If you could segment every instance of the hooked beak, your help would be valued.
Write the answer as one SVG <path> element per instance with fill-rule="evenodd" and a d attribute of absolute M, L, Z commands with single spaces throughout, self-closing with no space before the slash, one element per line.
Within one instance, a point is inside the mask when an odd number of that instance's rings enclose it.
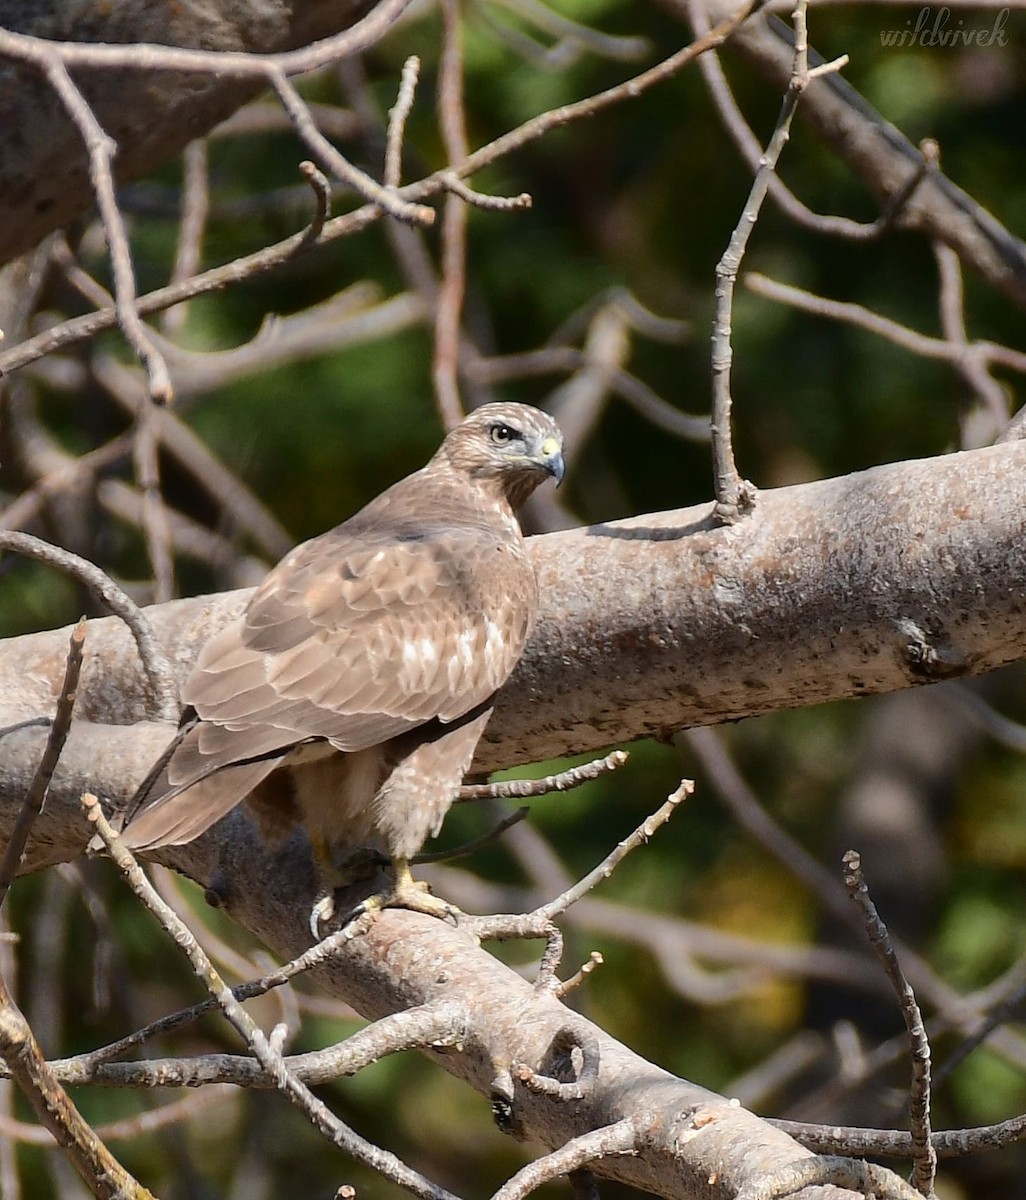
<path fill-rule="evenodd" d="M 557 488 L 562 481 L 565 471 L 565 462 L 561 445 L 557 438 L 550 436 L 542 443 L 538 460 L 540 464 L 555 479 Z"/>

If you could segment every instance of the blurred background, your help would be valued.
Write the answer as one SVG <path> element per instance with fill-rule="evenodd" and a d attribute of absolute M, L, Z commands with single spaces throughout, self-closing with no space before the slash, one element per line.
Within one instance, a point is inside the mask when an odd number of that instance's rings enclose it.
<path fill-rule="evenodd" d="M 596 863 L 691 773 L 699 788 L 673 822 L 568 917 L 568 970 L 601 951 L 603 960 L 570 1001 L 653 1062 L 770 1115 L 825 1123 L 904 1127 L 908 1076 L 900 1013 L 864 941 L 847 920 L 839 855 L 857 847 L 882 916 L 909 947 L 905 964 L 931 1022 L 936 1067 L 996 1008 L 1000 1027 L 936 1085 L 935 1128 L 999 1122 L 1026 1109 L 1026 1040 L 1022 1034 L 1026 895 L 1026 680 L 1019 666 L 980 681 L 795 711 L 634 747 L 626 769 L 571 793 L 534 801 L 529 822 L 437 880 L 440 891 L 473 912 L 522 907 L 552 895 Z M 42 360 L 9 381 L 0 434 L 0 523 L 33 532 L 97 562 L 142 601 L 251 585 L 293 543 L 326 529 L 427 459 L 444 431 L 432 389 L 433 317 L 440 237 L 384 223 L 157 318 L 177 391 L 157 457 L 173 574 L 155 588 L 132 433 L 142 376 L 116 332 Z M 522 147 L 471 180 L 484 193 L 533 196 L 529 211 L 468 211 L 461 391 L 468 406 L 497 396 L 525 400 L 557 412 L 567 433 L 570 469 L 560 494 L 530 508 L 534 532 L 710 501 L 709 352 L 716 269 L 752 183 L 697 64 L 640 96 Z M 859 327 L 757 295 L 743 281 L 750 272 L 882 315 L 929 338 L 942 338 L 941 281 L 951 265 L 922 235 L 893 230 L 870 242 L 830 237 L 795 223 L 769 200 L 753 233 L 733 312 L 735 442 L 741 474 L 766 489 L 986 443 L 1023 396 L 1018 375 L 1000 364 L 983 388 L 953 366 Z M 825 4 L 810 14 L 810 40 L 824 56 L 850 55 L 844 78 L 912 142 L 936 138 L 943 172 L 1015 235 L 1025 230 L 1026 14 L 1014 9 L 988 45 L 882 46 L 884 31 L 909 29 L 920 8 Z M 9 911 L 22 942 L 5 951 L 21 1002 L 48 1054 L 70 1056 L 198 999 L 195 981 L 105 863 L 84 861 L 17 883 Z M 692 36 L 676 6 L 611 0 L 481 1 L 463 9 L 466 131 L 472 149 L 542 112 L 610 87 L 672 53 Z M 120 189 L 141 293 L 167 282 L 191 218 L 195 271 L 284 239 L 309 221 L 313 199 L 296 166 L 307 155 L 275 104 L 263 97 L 156 175 Z M 331 1196 L 345 1182 L 376 1198 L 399 1193 L 342 1160 L 275 1094 L 189 1093 L 182 1118 L 146 1133 L 137 1114 L 180 1098 L 88 1088 L 74 1094 L 94 1123 L 125 1122 L 112 1149 L 163 1197 Z M 486 1196 L 525 1159 L 493 1126 L 486 1102 L 416 1055 L 402 1055 L 322 1091 L 349 1123 L 461 1196 Z M 423 3 L 366 54 L 299 81 L 320 127 L 354 163 L 380 178 L 386 124 L 407 55 L 423 63 L 404 148 L 404 182 L 446 165 L 435 104 L 442 19 Z M 798 116 L 779 174 L 812 211 L 872 221 L 880 211 L 865 185 Z M 97 607 L 75 583 L 39 564 L 9 555 L 0 560 L 0 637 L 62 625 Z M 88 283 L 110 286 L 102 233 L 87 219 L 51 250 L 33 329 L 91 309 Z M 26 1140 L 27 1110 L 8 1094 L 0 1121 L 6 1198 L 81 1195 L 58 1155 Z M 336 1042 L 360 1022 L 302 984 L 254 1009 L 265 1023 L 288 1017 L 294 1053 Z M 1012 1147 L 943 1166 L 939 1194 L 1000 1199 L 1026 1196 L 1026 1155 Z M 188 912 L 233 980 L 265 969 L 260 946 L 161 871 L 160 887 Z M 963 281 L 967 335 L 1023 349 L 1021 310 L 970 271 Z M 726 50 L 720 61 L 743 116 L 764 145 L 777 119 L 781 93 Z M 237 1047 L 225 1025 L 209 1017 L 150 1052 L 184 1054 Z M 452 846 L 484 830 L 492 815 L 478 805 L 452 813 L 439 844 Z M 998 9 L 953 9 L 948 24 L 992 32 Z M 532 971 L 537 946 L 495 950 Z"/>

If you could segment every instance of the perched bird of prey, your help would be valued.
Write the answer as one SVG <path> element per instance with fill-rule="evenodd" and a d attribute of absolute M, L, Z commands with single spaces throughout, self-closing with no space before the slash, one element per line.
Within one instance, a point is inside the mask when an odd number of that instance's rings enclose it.
<path fill-rule="evenodd" d="M 441 914 L 451 909 L 411 878 L 409 863 L 427 837 L 437 832 L 471 762 L 498 690 L 521 657 L 536 611 L 537 587 L 515 512 L 545 478 L 563 478 L 562 436 L 551 417 L 525 404 L 492 403 L 476 410 L 448 434 L 427 466 L 395 484 L 344 523 L 292 550 L 268 575 L 240 616 L 206 643 L 182 691 L 187 714 L 178 736 L 143 783 L 127 810 L 121 839 L 136 851 L 184 843 L 196 838 L 246 798 L 266 834 L 281 836 L 298 821 L 309 834 L 323 892 L 310 917 L 313 932 L 334 915 L 334 891 L 347 877 L 334 852 L 340 847 L 382 848 L 392 861 L 393 889 L 364 903 L 366 907 L 400 906 Z"/>

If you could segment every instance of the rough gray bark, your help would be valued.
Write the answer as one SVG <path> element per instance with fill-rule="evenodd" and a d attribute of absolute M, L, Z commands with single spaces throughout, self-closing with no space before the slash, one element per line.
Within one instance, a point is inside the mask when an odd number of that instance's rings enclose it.
<path fill-rule="evenodd" d="M 234 0 L 230 3 L 189 0 L 170 5 L 161 0 L 121 0 L 115 5 L 68 5 L 65 0 L 0 0 L 0 28 L 53 40 L 115 43 L 149 43 L 195 49 L 267 53 L 289 50 L 348 28 L 370 5 L 364 0 Z M 46 234 L 64 225 L 94 205 L 83 141 L 43 75 L 29 67 L 0 60 L 0 208 L 6 216 L 0 227 L 0 263 L 30 249 Z M 117 174 L 121 181 L 139 176 L 169 160 L 190 141 L 206 132 L 254 95 L 262 84 L 227 76 L 142 71 L 81 71 L 76 77 L 103 128 L 118 143 Z"/>

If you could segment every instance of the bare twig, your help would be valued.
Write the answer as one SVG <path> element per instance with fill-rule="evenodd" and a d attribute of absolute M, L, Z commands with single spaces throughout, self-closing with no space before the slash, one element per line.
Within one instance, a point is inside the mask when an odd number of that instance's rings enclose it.
<path fill-rule="evenodd" d="M 260 55 L 239 51 L 189 49 L 159 44 L 84 43 L 64 41 L 49 41 L 8 31 L 0 41 L 0 53 L 5 57 L 29 60 L 39 45 L 56 54 L 68 67 L 99 70 L 112 68 L 222 74 L 242 78 L 267 79 L 271 71 L 294 75 L 316 70 L 359 52 L 376 43 L 410 4 L 412 0 L 382 0 L 362 18 L 346 30 L 295 50 Z"/>
<path fill-rule="evenodd" d="M 180 283 L 197 273 L 201 261 L 203 240 L 210 204 L 208 181 L 207 142 L 201 138 L 189 143 L 183 154 L 184 170 L 182 197 L 182 209 L 175 258 L 170 278 L 172 284 Z M 181 331 L 187 316 L 188 306 L 182 305 L 164 312 L 161 327 L 165 337 L 173 337 Z"/>
<path fill-rule="evenodd" d="M 458 373 L 459 369 L 461 316 L 466 284 L 466 203 L 450 189 L 445 201 L 442 226 L 441 279 L 436 300 L 432 376 L 436 403 L 444 425 L 453 428 L 464 415 L 464 406 L 459 393 Z M 439 124 L 448 162 L 454 164 L 465 160 L 468 151 L 463 102 L 463 50 L 459 0 L 441 0 L 443 37 L 438 86 Z"/>
<path fill-rule="evenodd" d="M 636 1120 L 627 1118 L 614 1124 L 590 1131 L 573 1139 L 562 1147 L 525 1166 L 493 1195 L 492 1200 L 521 1200 L 545 1182 L 568 1174 L 604 1157 L 634 1153 L 639 1137 Z"/>
<path fill-rule="evenodd" d="M 617 750 L 604 757 L 573 767 L 554 775 L 535 780 L 527 779 L 506 780 L 487 784 L 461 786 L 456 799 L 460 803 L 488 799 L 520 799 L 537 797 L 553 792 L 559 792 L 573 789 L 585 782 L 622 767 L 629 758 L 627 751 Z"/>
<path fill-rule="evenodd" d="M 165 603 L 174 596 L 174 571 L 168 518 L 160 485 L 157 425 L 157 410 L 145 396 L 137 409 L 135 430 L 133 440 L 133 457 L 136 481 L 141 495 L 141 527 L 153 576 L 153 602 Z"/>
<path fill-rule="evenodd" d="M 939 287 L 939 307 L 942 332 L 958 353 L 954 364 L 966 383 L 981 399 L 989 412 L 991 427 L 989 441 L 1007 427 L 1009 414 L 1007 397 L 1003 388 L 990 374 L 977 355 L 970 352 L 964 312 L 964 293 L 961 266 L 957 253 L 946 244 L 933 240 L 932 247 L 938 269 Z"/>
<path fill-rule="evenodd" d="M 570 19 L 537 0 L 498 0 L 499 4 L 509 9 L 545 33 L 560 39 L 562 43 L 578 46 L 602 57 L 620 61 L 632 61 L 642 58 L 649 50 L 649 42 L 645 37 L 611 35 Z"/>
<path fill-rule="evenodd" d="M 112 579 L 92 563 L 68 551 L 51 545 L 30 535 L 14 531 L 0 531 L 0 552 L 5 549 L 37 559 L 79 580 L 128 626 L 135 641 L 155 706 L 160 717 L 177 722 L 179 708 L 174 671 L 162 649 L 144 613 Z"/>
<path fill-rule="evenodd" d="M 236 985 L 231 994 L 239 1001 L 256 998 L 329 960 L 347 943 L 362 934 L 364 926 L 359 922 L 354 922 L 333 933 L 295 959 L 271 971 L 257 979 Z M 212 997 L 189 1008 L 164 1016 L 118 1041 L 70 1060 L 86 1079 L 100 1065 L 121 1058 L 131 1050 L 158 1036 L 165 1035 L 187 1024 L 194 1022 L 217 1007 L 217 1001 Z M 208 899 L 216 901 L 212 894 Z"/>
<path fill-rule="evenodd" d="M 930 1048 L 921 1013 L 912 988 L 904 974 L 886 928 L 873 903 L 862 873 L 860 857 L 856 851 L 847 851 L 843 857 L 846 888 L 862 914 L 870 942 L 898 996 L 909 1039 L 912 1064 L 912 1078 L 909 1097 L 909 1114 L 913 1163 L 913 1182 L 922 1196 L 931 1197 L 936 1173 L 936 1154 L 931 1143 L 930 1114 Z"/>
<path fill-rule="evenodd" d="M 473 933 L 483 940 L 495 939 L 548 937 L 554 918 L 564 912 L 599 883 L 608 878 L 623 859 L 639 846 L 649 840 L 661 826 L 668 821 L 682 801 L 694 791 L 694 783 L 688 779 L 683 781 L 660 808 L 643 822 L 629 837 L 622 842 L 595 868 L 576 883 L 551 901 L 525 914 L 506 914 L 472 918 Z"/>
<path fill-rule="evenodd" d="M 567 1063 L 574 1072 L 576 1076 L 571 1082 L 539 1073 L 525 1063 L 512 1063 L 511 1073 L 532 1091 L 564 1102 L 584 1100 L 596 1085 L 599 1076 L 600 1052 L 597 1040 L 592 1036 L 581 1036 L 580 1032 L 572 1026 L 566 1026 L 553 1040 L 551 1052 Z"/>
<path fill-rule="evenodd" d="M 491 829 L 480 836 L 449 850 L 435 852 L 421 853 L 415 856 L 413 861 L 419 864 L 445 862 L 469 856 L 500 838 L 505 831 L 526 818 L 530 811 L 528 807 L 521 807 L 503 818 Z"/>
<path fill-rule="evenodd" d="M 129 1195 L 135 1200 L 153 1200 L 151 1193 L 135 1180 L 110 1153 L 57 1081 L 26 1021 L 10 994 L 4 980 L 0 975 L 0 1054 L 40 1120 L 52 1134 L 77 1172 L 95 1196 L 104 1200 L 122 1200 Z"/>
<path fill-rule="evenodd" d="M 694 792 L 694 781 L 684 779 L 661 807 L 641 824 L 629 837 L 619 844 L 600 864 L 564 893 L 539 909 L 538 914 L 549 920 L 563 912 L 598 884 L 609 877 L 619 864 L 634 850 L 651 839 L 654 835 L 672 816 L 682 802 Z"/>
<path fill-rule="evenodd" d="M 827 1126 L 770 1118 L 769 1122 L 809 1149 L 859 1157 L 867 1155 L 908 1159 L 912 1152 L 912 1135 L 909 1131 L 859 1127 Z M 931 1132 L 931 1143 L 939 1159 L 962 1157 L 982 1151 L 998 1149 L 1026 1141 L 1026 1115 L 1020 1115 L 990 1126 Z"/>
<path fill-rule="evenodd" d="M 0 906 L 2 906 L 19 867 L 34 821 L 41 813 L 52 777 L 69 732 L 82 661 L 86 629 L 85 618 L 81 618 L 71 634 L 63 681 L 57 703 L 56 711 L 42 758 L 26 794 L 0 861 Z"/>
<path fill-rule="evenodd" d="M 88 154 L 91 181 L 103 225 L 113 276 L 117 320 L 126 338 L 146 369 L 150 399 L 156 403 L 167 403 L 173 395 L 166 364 L 142 321 L 137 307 L 135 280 L 127 234 L 116 199 L 112 168 L 116 145 L 101 127 L 88 103 L 72 79 L 56 45 L 0 30 L 0 49 L 36 66 L 45 76 L 78 129 Z"/>
<path fill-rule="evenodd" d="M 314 194 L 315 202 L 315 210 L 313 218 L 305 233 L 308 241 L 313 242 L 319 239 L 330 213 L 331 201 L 331 186 L 325 175 L 309 160 L 302 160 L 299 165 L 300 172 L 309 184 Z"/>
<path fill-rule="evenodd" d="M 592 951 L 588 959 L 578 970 L 555 988 L 555 995 L 561 999 L 566 996 L 584 983 L 588 976 L 604 963 L 603 955 L 598 951 Z"/>
<path fill-rule="evenodd" d="M 790 127 L 801 94 L 814 78 L 839 70 L 847 61 L 847 56 L 811 69 L 808 65 L 808 48 L 806 24 L 806 0 L 798 0 L 794 11 L 795 51 L 792 73 L 774 132 L 762 157 L 746 203 L 726 249 L 716 268 L 716 313 L 713 326 L 711 363 L 712 367 L 713 417 L 711 425 L 715 502 L 714 515 L 723 523 L 732 523 L 753 507 L 755 496 L 753 487 L 741 478 L 736 466 L 732 447 L 730 372 L 732 361 L 731 329 L 733 294 L 738 272 L 749 238 L 757 220 L 778 160 L 789 138 Z"/>
<path fill-rule="evenodd" d="M 504 212 L 529 209 L 533 202 L 531 195 L 525 192 L 511 197 L 491 195 L 479 192 L 465 184 L 457 175 L 453 174 L 442 178 L 446 190 L 471 205 L 485 211 L 497 211 Z"/>
<path fill-rule="evenodd" d="M 288 1056 L 284 1061 L 290 1074 L 312 1087 L 353 1075 L 387 1056 L 415 1049 L 440 1048 L 456 1045 L 467 1035 L 467 1014 L 449 1004 L 418 1007 L 389 1015 L 361 1029 L 343 1041 L 312 1052 Z M 246 1088 L 267 1089 L 276 1087 L 275 1079 L 253 1057 L 224 1054 L 209 1054 L 186 1058 L 163 1059 L 153 1058 L 131 1062 L 114 1062 L 98 1059 L 96 1054 L 86 1054 L 50 1063 L 56 1078 L 68 1086 L 91 1085 L 106 1087 L 210 1087 L 227 1083 Z"/>
<path fill-rule="evenodd" d="M 923 179 L 933 168 L 933 161 L 925 156 L 916 169 L 900 189 L 890 196 L 879 216 L 873 222 L 863 223 L 847 217 L 815 213 L 806 206 L 775 173 L 770 179 L 768 194 L 786 215 L 798 225 L 823 235 L 841 237 L 855 241 L 868 242 L 879 238 L 893 227 L 898 217 Z M 758 171 L 763 149 L 738 106 L 717 55 L 708 53 L 699 59 L 699 66 L 718 112 L 728 133 L 751 170 Z M 706 32 L 709 26 L 705 5 L 698 0 L 688 0 L 689 21 L 698 34 Z M 789 11 L 793 10 L 793 0 L 788 0 Z"/>
<path fill-rule="evenodd" d="M 95 1126 L 95 1135 L 105 1142 L 134 1139 L 195 1116 L 198 1112 L 237 1094 L 231 1084 L 223 1084 L 196 1091 L 152 1109 L 145 1110 L 133 1116 Z M 9 1118 L 0 1116 L 0 1134 L 23 1143 L 51 1147 L 56 1139 L 46 1128 Z M 60 1079 L 60 1071 L 54 1072 Z"/>
<path fill-rule="evenodd" d="M 706 34 L 645 72 L 585 99 L 543 113 L 468 155 L 465 159 L 400 190 L 406 200 L 422 199 L 443 191 L 451 174 L 465 179 L 508 154 L 566 124 L 589 117 L 636 96 L 675 75 L 704 52 L 722 45 L 746 18 L 760 7 L 761 0 L 746 0 L 737 11 Z M 71 65 L 144 67 L 152 51 L 155 68 L 196 71 L 210 68 L 247 74 L 264 74 L 262 63 L 271 60 L 283 70 L 308 69 L 306 63 L 321 64 L 323 54 L 350 53 L 349 46 L 364 44 L 362 38 L 380 23 L 390 21 L 410 0 L 384 0 L 343 39 L 328 39 L 304 52 L 260 58 L 232 54 L 181 50 L 165 47 L 124 47 L 53 43 Z M 302 232 L 177 285 L 167 286 L 139 298 L 137 308 L 142 316 L 276 268 L 312 247 L 354 234 L 379 220 L 383 211 L 375 202 L 326 222 L 320 238 L 312 239 Z M 110 308 L 72 319 L 21 342 L 0 355 L 0 374 L 12 372 L 59 348 L 83 341 L 116 323 L 116 310 Z M 17 36 L 0 30 L 0 54 L 11 48 L 7 39 Z"/>
<path fill-rule="evenodd" d="M 83 808 L 111 856 L 133 890 L 187 956 L 196 974 L 208 989 L 226 1018 L 245 1041 L 261 1067 L 299 1111 L 327 1138 L 346 1153 L 394 1183 L 427 1200 L 455 1200 L 451 1193 L 427 1180 L 390 1153 L 363 1139 L 346 1125 L 298 1079 L 289 1071 L 282 1056 L 233 995 L 185 925 L 155 891 L 130 852 L 122 844 L 104 816 L 98 800 L 87 793 L 83 798 Z"/>
<path fill-rule="evenodd" d="M 299 135 L 313 154 L 325 168 L 363 197 L 377 205 L 385 212 L 396 219 L 418 225 L 432 225 L 435 217 L 434 210 L 424 205 L 404 201 L 395 190 L 384 187 L 350 163 L 319 130 L 304 100 L 284 72 L 271 68 L 268 74 L 268 80 L 296 128 Z"/>
<path fill-rule="evenodd" d="M 402 69 L 399 89 L 395 105 L 389 112 L 388 117 L 384 171 L 384 185 L 389 188 L 398 188 L 401 182 L 402 166 L 402 150 L 406 123 L 413 106 L 420 68 L 420 60 L 416 55 L 408 57 Z"/>
<path fill-rule="evenodd" d="M 949 341 L 921 334 L 857 304 L 832 300 L 774 280 L 755 272 L 746 274 L 744 281 L 747 288 L 755 293 L 812 314 L 847 323 L 873 333 L 926 358 L 946 361 L 955 365 L 967 355 L 978 358 L 983 366 L 998 365 L 1026 374 L 1026 353 L 981 339 L 961 348 Z"/>

